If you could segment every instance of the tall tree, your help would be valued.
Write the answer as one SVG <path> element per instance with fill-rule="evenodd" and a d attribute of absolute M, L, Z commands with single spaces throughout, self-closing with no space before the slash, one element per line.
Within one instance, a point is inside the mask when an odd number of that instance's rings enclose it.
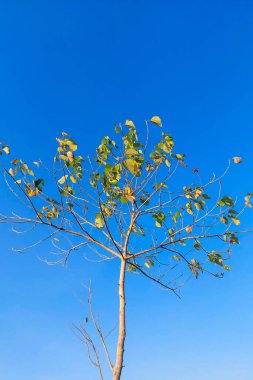
<path fill-rule="evenodd" d="M 125 288 L 126 274 L 136 272 L 178 296 L 185 276 L 191 275 L 197 278 L 204 273 L 217 277 L 222 277 L 224 271 L 230 270 L 226 260 L 230 257 L 233 245 L 239 244 L 238 234 L 245 231 L 239 231 L 240 217 L 245 208 L 252 208 L 251 201 L 252 193 L 246 194 L 244 205 L 240 210 L 236 210 L 235 201 L 229 196 L 222 193 L 221 180 L 228 173 L 231 162 L 237 164 L 241 162 L 241 157 L 232 157 L 224 173 L 218 177 L 214 175 L 204 183 L 197 168 L 189 170 L 185 161 L 185 154 L 175 153 L 173 137 L 164 131 L 159 116 L 153 116 L 150 121 L 146 121 L 144 139 L 140 139 L 135 124 L 130 119 L 114 128 L 117 136 L 114 140 L 107 136 L 103 138 L 93 157 L 84 158 L 77 154 L 78 145 L 69 134 L 62 132 L 62 136 L 56 139 L 58 145 L 53 165 L 50 169 L 41 162 L 33 162 L 33 168 L 20 159 L 12 159 L 10 164 L 4 161 L 9 158 L 2 157 L 1 165 L 8 188 L 24 206 L 24 214 L 0 215 L 0 223 L 11 223 L 18 231 L 32 234 L 35 229 L 40 228 L 41 238 L 32 245 L 23 249 L 31 248 L 49 239 L 61 255 L 57 263 L 66 263 L 73 251 L 81 250 L 84 246 L 89 247 L 89 252 L 101 259 L 109 259 L 113 258 L 119 262 L 118 302 L 118 333 L 115 360 L 112 359 L 100 326 L 93 313 L 90 293 L 89 300 L 91 317 L 105 352 L 113 380 L 120 380 L 123 366 L 126 331 L 126 297 Z M 99 354 L 94 342 L 84 325 L 80 325 L 78 329 L 87 346 L 90 360 L 97 368 L 101 379 L 103 379 L 103 371 Z M 62 236 L 72 237 L 69 247 L 61 246 Z M 10 155 L 10 146 L 1 144 L 1 155 Z M 161 133 L 158 141 L 154 144 L 154 138 L 150 138 L 150 130 L 156 134 L 160 127 Z M 45 171 L 45 175 L 39 174 Z"/>

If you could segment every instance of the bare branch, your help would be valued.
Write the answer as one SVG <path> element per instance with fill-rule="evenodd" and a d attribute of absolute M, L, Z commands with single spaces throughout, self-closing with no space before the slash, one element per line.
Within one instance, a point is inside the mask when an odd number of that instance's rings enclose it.
<path fill-rule="evenodd" d="M 171 291 L 179 298 L 181 297 L 176 293 L 176 289 L 170 287 L 164 283 L 153 277 L 144 271 L 141 267 L 136 264 L 132 262 L 129 263 L 136 268 L 140 273 L 154 282 L 159 284 L 161 286 Z"/>

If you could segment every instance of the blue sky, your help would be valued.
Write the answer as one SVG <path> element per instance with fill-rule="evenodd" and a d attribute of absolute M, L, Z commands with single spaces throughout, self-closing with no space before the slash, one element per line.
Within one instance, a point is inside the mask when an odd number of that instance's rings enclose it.
<path fill-rule="evenodd" d="M 234 167 L 225 185 L 235 195 L 243 195 L 248 191 L 253 191 L 252 169 L 253 163 L 252 143 L 253 139 L 253 23 L 253 5 L 251 1 L 94 1 L 0 1 L 0 124 L 1 138 L 9 142 L 16 154 L 28 161 L 47 160 L 55 153 L 55 137 L 63 130 L 73 133 L 84 155 L 92 153 L 103 135 L 113 131 L 114 124 L 129 118 L 139 125 L 155 114 L 160 115 L 181 151 L 187 154 L 190 165 L 200 167 L 206 177 L 226 166 L 227 159 L 235 155 L 244 156 L 243 164 Z M 123 379 L 132 380 L 141 379 L 207 380 L 215 378 L 225 380 L 252 379 L 253 366 L 252 329 L 253 315 L 252 246 L 253 236 L 245 236 L 231 261 L 232 271 L 222 280 L 205 277 L 187 283 L 179 300 L 153 285 L 134 276 L 128 276 L 128 324 L 126 364 Z M 116 285 L 116 270 L 104 263 L 99 266 L 85 261 L 81 256 L 73 257 L 68 268 L 46 266 L 37 258 L 43 253 L 41 249 L 23 255 L 11 253 L 10 248 L 17 246 L 22 240 L 1 225 L 0 286 L 0 378 L 6 380 L 96 380 L 98 375 L 89 366 L 84 348 L 71 332 L 70 325 L 86 316 L 81 300 L 87 296 L 83 285 L 92 280 L 96 312 L 108 330 L 115 325 Z M 1 209 L 13 211 L 13 199 L 1 188 Z"/>

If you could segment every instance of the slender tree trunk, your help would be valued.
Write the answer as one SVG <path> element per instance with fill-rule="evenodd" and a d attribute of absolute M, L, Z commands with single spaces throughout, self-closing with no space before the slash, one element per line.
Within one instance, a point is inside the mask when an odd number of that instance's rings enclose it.
<path fill-rule="evenodd" d="M 125 298 L 125 279 L 126 263 L 125 259 L 121 259 L 121 263 L 119 281 L 118 290 L 119 288 L 119 327 L 118 340 L 116 357 L 116 361 L 113 370 L 113 380 L 120 380 L 123 366 L 124 349 L 126 333 L 125 311 L 126 307 Z"/>

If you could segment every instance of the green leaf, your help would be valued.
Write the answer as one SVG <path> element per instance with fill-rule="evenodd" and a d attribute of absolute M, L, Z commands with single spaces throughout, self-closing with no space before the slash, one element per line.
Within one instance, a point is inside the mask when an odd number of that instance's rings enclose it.
<path fill-rule="evenodd" d="M 197 251 L 201 248 L 201 245 L 198 243 L 196 243 L 195 242 L 194 247 Z"/>
<path fill-rule="evenodd" d="M 210 196 L 206 194 L 202 194 L 202 197 L 205 199 L 211 199 L 211 197 Z"/>
<path fill-rule="evenodd" d="M 162 183 L 158 183 L 154 185 L 155 189 L 158 190 L 162 188 L 167 188 L 167 185 L 165 183 L 161 182 Z"/>
<path fill-rule="evenodd" d="M 223 259 L 221 255 L 217 252 L 216 251 L 212 251 L 212 252 L 208 254 L 208 261 L 209 261 L 218 265 L 223 266 Z"/>
<path fill-rule="evenodd" d="M 237 215 L 239 213 L 235 210 L 231 209 L 228 211 L 230 215 L 231 214 Z"/>
<path fill-rule="evenodd" d="M 228 206 L 233 207 L 234 205 L 233 199 L 232 198 L 228 196 L 226 196 L 222 197 L 218 202 L 217 205 L 222 207 L 224 206 Z"/>
<path fill-rule="evenodd" d="M 46 200 L 51 203 L 58 205 L 60 205 L 60 203 L 56 200 L 50 197 L 49 196 Z"/>
<path fill-rule="evenodd" d="M 64 187 L 68 194 L 73 195 L 74 195 L 75 191 L 70 187 L 72 186 L 65 185 Z"/>
<path fill-rule="evenodd" d="M 162 225 L 163 223 L 166 218 L 164 213 L 160 211 L 160 212 L 157 213 L 152 216 L 152 218 L 156 220 L 156 223 L 155 223 L 157 227 L 162 227 Z"/>
<path fill-rule="evenodd" d="M 128 264 L 128 270 L 129 272 L 133 272 L 137 270 L 136 269 L 132 264 Z"/>
<path fill-rule="evenodd" d="M 67 195 L 67 191 L 63 189 L 60 189 L 60 194 L 65 197 Z"/>
<path fill-rule="evenodd" d="M 39 186 L 44 186 L 44 179 L 42 178 L 40 178 L 34 181 L 34 185 L 37 189 Z"/>
<path fill-rule="evenodd" d="M 232 232 L 228 232 L 224 237 L 225 242 L 226 241 L 228 240 L 227 237 L 229 238 L 229 243 L 232 244 L 237 243 L 235 244 L 240 244 L 240 242 L 237 236 Z"/>
<path fill-rule="evenodd" d="M 149 202 L 149 200 L 150 194 L 148 192 L 144 191 L 142 192 L 143 194 L 139 197 L 139 201 L 146 206 L 148 206 Z"/>

